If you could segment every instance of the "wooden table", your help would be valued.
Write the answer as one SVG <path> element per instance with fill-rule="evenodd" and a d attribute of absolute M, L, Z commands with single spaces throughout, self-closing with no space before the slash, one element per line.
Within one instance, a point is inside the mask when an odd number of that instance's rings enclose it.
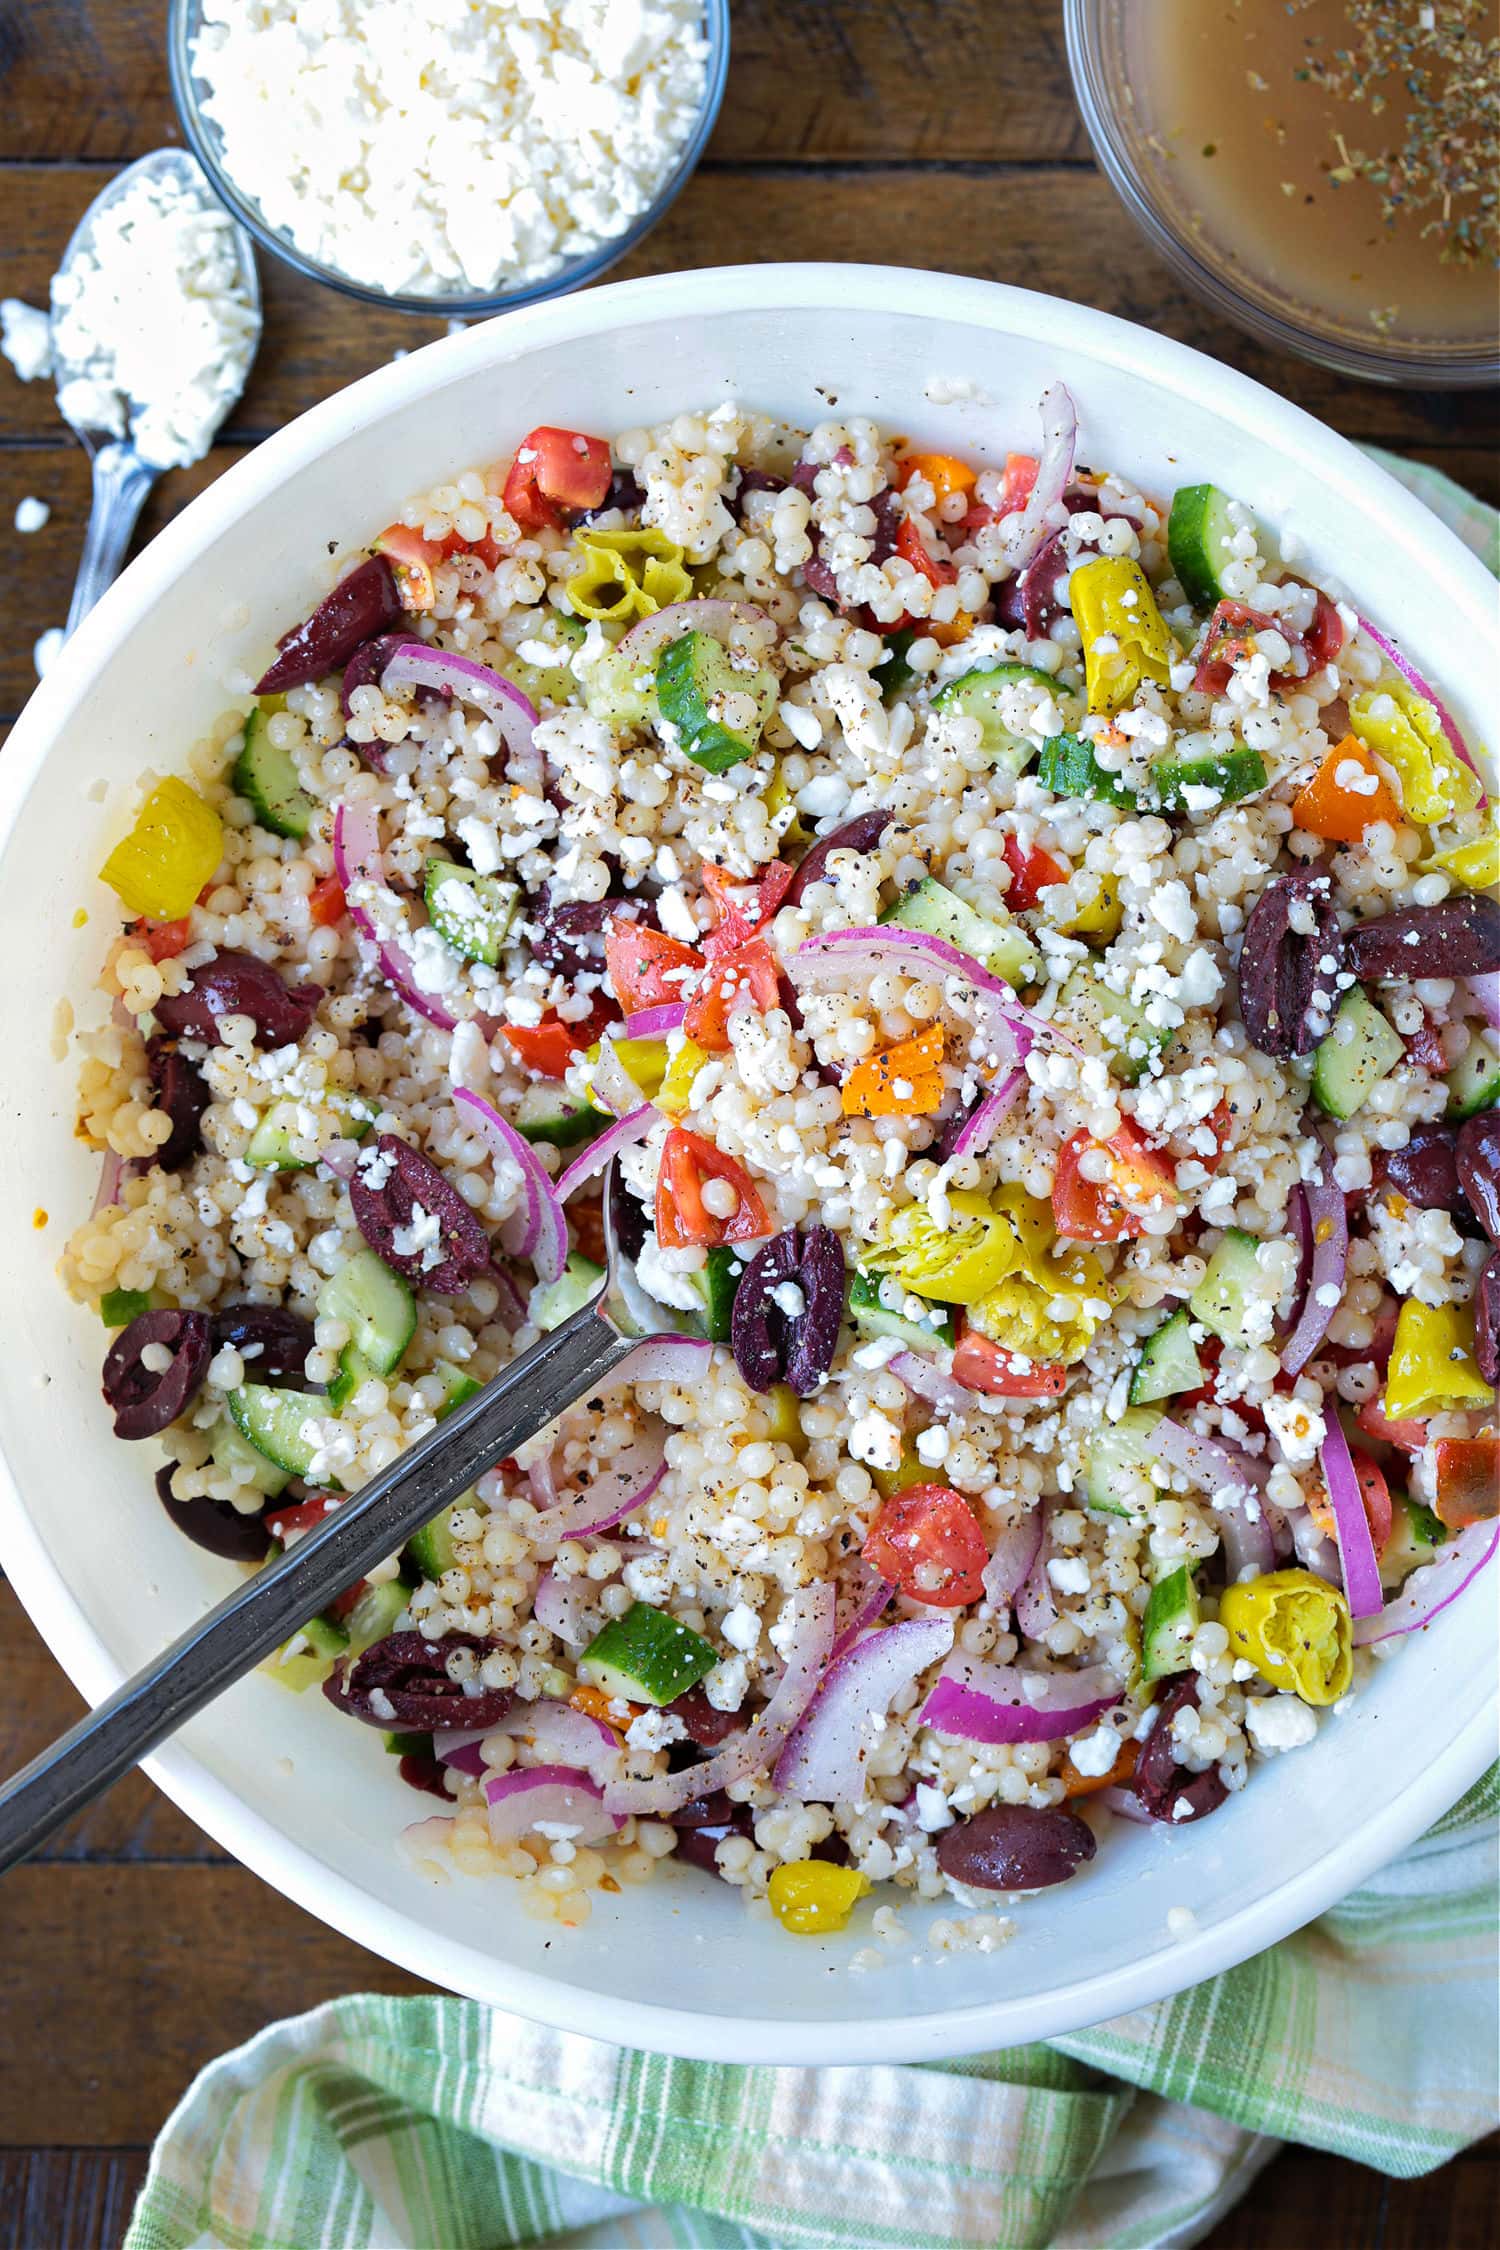
<path fill-rule="evenodd" d="M 1438 464 L 1492 500 L 1498 496 L 1491 409 L 1481 398 L 1365 389 L 1252 344 L 1187 298 L 1146 250 L 1091 162 L 1068 88 L 1058 5 L 1032 0 L 736 0 L 734 58 L 723 113 L 708 156 L 672 214 L 622 274 L 780 258 L 860 259 L 971 272 L 1089 301 L 1177 336 L 1248 370 L 1345 432 Z M 230 1861 L 144 1780 L 133 1777 L 4 1885 L 4 1971 L 0 1975 L 0 2243 L 36 2250 L 86 2250 L 117 2243 L 155 2131 L 197 2067 L 272 2019 L 351 1988 L 415 1991 L 411 1980 L 314 1923 Z M 85 206 L 118 165 L 177 137 L 161 47 L 162 0 L 0 0 L 0 293 L 44 303 L 55 259 Z M 1481 2250 L 1496 2185 L 1494 2144 L 1423 2183 L 1396 2187 L 1347 2163 L 1290 2150 L 1212 2239 L 1212 2250 Z M 358 306 L 263 263 L 267 331 L 250 387 L 213 455 L 160 485 L 142 527 L 147 537 L 245 448 L 361 373 L 441 328 Z M 22 386 L 0 365 L 0 524 L 29 493 L 53 508 L 44 532 L 9 544 L 10 626 L 0 646 L 0 724 L 13 718 L 33 684 L 30 653 L 36 635 L 65 616 L 88 490 L 86 461 L 58 424 L 49 385 Z M 0 1643 L 8 1653 L 0 1720 L 0 1771 L 10 1771 L 78 1714 L 77 1700 L 9 1592 L 0 1585 Z"/>

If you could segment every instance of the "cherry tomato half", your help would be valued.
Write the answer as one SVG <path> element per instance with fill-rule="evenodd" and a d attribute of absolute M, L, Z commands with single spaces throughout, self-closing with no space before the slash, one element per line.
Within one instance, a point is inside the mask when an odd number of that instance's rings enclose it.
<path fill-rule="evenodd" d="M 1052 1195 L 1053 1215 L 1059 1234 L 1070 1239 L 1103 1242 L 1116 1241 L 1140 1235 L 1144 1222 L 1138 1206 L 1149 1202 L 1177 1201 L 1170 1158 L 1149 1146 L 1133 1122 L 1127 1118 L 1107 1142 L 1099 1143 L 1085 1131 L 1075 1132 L 1059 1151 Z M 1101 1158 L 1108 1164 L 1108 1176 L 1097 1180 L 1084 1176 L 1084 1160 L 1097 1170 Z"/>
<path fill-rule="evenodd" d="M 1026 911 L 1037 906 L 1041 891 L 1067 880 L 1067 872 L 1053 856 L 1039 846 L 1026 851 L 1012 833 L 1005 837 L 1003 857 L 1012 877 L 1005 904 L 1013 911 Z"/>
<path fill-rule="evenodd" d="M 952 1371 L 955 1381 L 975 1391 L 1002 1398 L 1060 1397 L 1066 1386 L 1067 1372 L 1063 1364 L 1021 1359 L 971 1327 L 961 1335 L 953 1355 Z"/>
<path fill-rule="evenodd" d="M 629 1012 L 685 1001 L 704 966 L 703 958 L 694 948 L 634 918 L 622 914 L 612 917 L 604 933 L 609 981 L 619 1004 Z"/>
<path fill-rule="evenodd" d="M 873 1521 L 863 1547 L 864 1558 L 908 1598 L 931 1606 L 951 1608 L 979 1600 L 983 1592 L 982 1574 L 989 1557 L 984 1536 L 968 1504 L 956 1491 L 934 1483 L 908 1486 L 884 1502 Z"/>
<path fill-rule="evenodd" d="M 703 1137 L 676 1126 L 667 1135 L 657 1182 L 654 1223 L 659 1243 L 666 1247 L 715 1246 L 769 1235 L 773 1229 L 760 1196 L 745 1169 Z M 712 1180 L 733 1188 L 737 1201 L 734 1210 L 723 1216 L 709 1209 L 704 1199 L 705 1185 Z"/>

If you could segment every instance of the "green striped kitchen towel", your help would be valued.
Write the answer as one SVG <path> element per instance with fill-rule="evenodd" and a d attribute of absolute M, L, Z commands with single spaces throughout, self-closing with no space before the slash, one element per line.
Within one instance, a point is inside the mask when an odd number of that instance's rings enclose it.
<path fill-rule="evenodd" d="M 1411 1851 L 1314 1924 L 1238 1968 L 1162 2003 L 1060 2040 L 937 2066 L 781 2069 L 676 2062 L 544 2029 L 460 1999 L 349 1997 L 272 2027 L 203 2072 L 162 2130 L 124 2250 L 486 2250 L 543 2242 L 563 2250 L 761 2250 L 796 2244 L 976 2250 L 1177 2250 L 1202 2239 L 1288 2138 L 1409 2178 L 1430 2170 L 1496 2126 L 1500 1996 L 1497 1890 L 1500 1766 Z M 1497 517 L 1448 479 L 1383 454 L 1378 456 L 1495 569 Z"/>

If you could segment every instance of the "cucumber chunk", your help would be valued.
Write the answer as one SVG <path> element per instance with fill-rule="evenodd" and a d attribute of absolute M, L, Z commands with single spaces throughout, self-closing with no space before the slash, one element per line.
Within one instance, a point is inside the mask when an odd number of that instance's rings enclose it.
<path fill-rule="evenodd" d="M 1345 995 L 1330 1029 L 1314 1052 L 1312 1089 L 1319 1106 L 1334 1119 L 1346 1120 L 1359 1110 L 1377 1084 L 1404 1058 L 1405 1048 L 1401 1038 L 1360 987 L 1355 987 Z"/>
<path fill-rule="evenodd" d="M 553 1085 L 532 1085 L 523 1090 L 513 1121 L 523 1137 L 534 1143 L 544 1143 L 561 1148 L 571 1148 L 594 1138 L 609 1120 L 606 1112 L 576 1102 Z"/>
<path fill-rule="evenodd" d="M 391 1374 L 399 1364 L 415 1333 L 417 1315 L 415 1295 L 407 1283 L 368 1248 L 358 1251 L 326 1281 L 317 1299 L 320 1316 L 345 1321 L 351 1329 L 350 1347 L 367 1369 L 383 1377 Z"/>
<path fill-rule="evenodd" d="M 451 1526 L 451 1518 L 455 1509 L 467 1503 L 461 1500 L 442 1512 L 407 1541 L 406 1555 L 422 1580 L 436 1581 L 457 1563 L 456 1549 Z"/>
<path fill-rule="evenodd" d="M 879 917 L 881 921 L 925 932 L 942 939 L 1015 987 L 1035 981 L 1040 974 L 1040 961 L 1028 933 L 1018 924 L 980 913 L 933 877 L 923 878 Z"/>
<path fill-rule="evenodd" d="M 424 900 L 432 926 L 451 949 L 465 960 L 495 967 L 516 914 L 521 895 L 519 886 L 442 859 L 428 860 L 424 873 Z"/>
<path fill-rule="evenodd" d="M 1118 1422 L 1103 1426 L 1088 1440 L 1085 1455 L 1085 1504 L 1090 1511 L 1130 1518 L 1138 1517 L 1149 1506 L 1154 1490 L 1149 1474 L 1153 1436 L 1162 1416 L 1152 1408 L 1130 1408 Z"/>
<path fill-rule="evenodd" d="M 1251 1313 L 1251 1300 L 1263 1297 L 1258 1238 L 1240 1229 L 1229 1229 L 1210 1257 L 1205 1274 L 1189 1299 L 1190 1313 L 1229 1345 L 1244 1346 L 1259 1340 L 1262 1332 L 1261 1322 Z"/>
<path fill-rule="evenodd" d="M 708 1248 L 704 1267 L 695 1276 L 705 1301 L 704 1331 L 711 1342 L 726 1343 L 731 1340 L 733 1303 L 747 1262 L 731 1245 L 721 1245 Z"/>
<path fill-rule="evenodd" d="M 661 653 L 656 666 L 656 696 L 662 720 L 675 730 L 683 754 L 710 772 L 721 773 L 753 754 L 777 697 L 775 677 L 757 665 L 740 666 L 713 636 L 694 629 L 671 642 Z"/>
<path fill-rule="evenodd" d="M 664 1706 L 705 1677 L 720 1661 L 712 1645 L 670 1615 L 646 1603 L 637 1602 L 622 1617 L 610 1620 L 584 1652 L 579 1664 L 579 1676 L 613 1698 Z"/>
<path fill-rule="evenodd" d="M 1054 699 L 1059 692 L 1058 683 L 1049 673 L 1017 661 L 976 668 L 946 685 L 932 698 L 935 711 L 952 712 L 978 721 L 981 729 L 981 752 L 995 764 L 1019 778 L 1040 747 L 1035 737 L 1015 732 L 1002 717 L 1004 690 L 1022 680 L 1039 684 Z"/>
<path fill-rule="evenodd" d="M 244 746 L 234 765 L 231 784 L 235 793 L 250 803 L 258 825 L 278 835 L 298 839 L 305 837 L 318 807 L 314 798 L 302 787 L 292 755 L 272 744 L 268 735 L 269 715 L 258 706 L 248 717 L 244 732 Z"/>
<path fill-rule="evenodd" d="M 848 1308 L 850 1321 L 861 1338 L 895 1337 L 915 1350 L 930 1355 L 934 1344 L 951 1349 L 955 1341 L 953 1316 L 949 1308 L 932 1305 L 929 1317 L 910 1319 L 899 1308 L 912 1301 L 912 1294 L 897 1277 L 884 1277 L 856 1270 L 851 1281 Z"/>
<path fill-rule="evenodd" d="M 1160 760 L 1153 765 L 1153 775 L 1164 810 L 1209 813 L 1264 789 L 1269 779 L 1263 759 L 1257 751 L 1240 747 L 1224 755 L 1185 760 Z M 1197 809 L 1188 802 L 1188 790 L 1205 789 L 1216 793 L 1217 803 Z"/>
<path fill-rule="evenodd" d="M 1191 1319 L 1188 1310 L 1180 1307 L 1145 1340 L 1129 1386 L 1129 1403 L 1132 1407 L 1147 1405 L 1178 1394 L 1198 1389 L 1205 1380 L 1205 1372 L 1191 1338 Z"/>
<path fill-rule="evenodd" d="M 1500 1045 L 1492 1032 L 1485 1031 L 1474 1036 L 1464 1055 L 1448 1076 L 1449 1099 L 1447 1113 L 1450 1118 L 1462 1120 L 1494 1106 L 1500 1099 Z"/>
<path fill-rule="evenodd" d="M 228 1406 L 236 1428 L 254 1449 L 289 1476 L 309 1477 L 317 1449 L 302 1434 L 305 1423 L 320 1416 L 328 1401 L 312 1394 L 247 1383 L 228 1394 Z"/>
<path fill-rule="evenodd" d="M 262 1673 L 290 1691 L 300 1693 L 329 1679 L 337 1660 L 349 1649 L 349 1637 L 338 1624 L 321 1616 L 315 1616 L 258 1668 Z"/>
<path fill-rule="evenodd" d="M 587 636 L 584 620 L 559 611 L 551 611 L 542 625 L 529 628 L 526 638 L 527 645 L 537 651 L 544 646 L 554 651 L 555 660 L 545 665 L 510 652 L 499 669 L 532 702 L 567 703 L 578 686 L 572 667 L 572 656 Z"/>
<path fill-rule="evenodd" d="M 483 1386 L 463 1369 L 446 1360 L 438 1360 L 430 1371 L 431 1375 L 439 1378 L 443 1386 L 442 1395 L 434 1407 L 435 1419 L 440 1420 L 477 1393 Z"/>
<path fill-rule="evenodd" d="M 366 1585 L 343 1620 L 349 1653 L 357 1656 L 395 1630 L 397 1620 L 407 1605 L 411 1589 L 398 1578 Z"/>
<path fill-rule="evenodd" d="M 1188 1651 L 1200 1620 L 1200 1604 L 1190 1565 L 1183 1563 L 1152 1585 L 1141 1635 L 1141 1679 L 1148 1684 L 1184 1669 Z"/>
<path fill-rule="evenodd" d="M 1171 567 L 1189 601 L 1199 609 L 1212 610 L 1225 593 L 1221 575 L 1234 559 L 1235 529 L 1228 516 L 1229 498 L 1211 482 L 1177 488 L 1173 498 L 1168 525 L 1168 550 Z"/>
<path fill-rule="evenodd" d="M 591 715 L 614 727 L 643 727 L 659 717 L 655 676 L 649 658 L 633 658 L 616 649 L 607 650 L 588 666 L 582 676 L 583 699 Z"/>
<path fill-rule="evenodd" d="M 1148 1067 L 1152 1056 L 1168 1048 L 1174 1033 L 1150 1022 L 1146 1007 L 1112 990 L 1095 971 L 1079 967 L 1070 974 L 1061 991 L 1061 1003 L 1104 1042 L 1113 1074 L 1126 1086 L 1136 1083 Z"/>
<path fill-rule="evenodd" d="M 247 1143 L 244 1160 L 257 1169 L 278 1171 L 314 1168 L 319 1159 L 316 1151 L 339 1137 L 363 1141 L 379 1113 L 378 1105 L 364 1098 L 330 1092 L 313 1104 L 290 1098 L 276 1102 L 266 1111 Z"/>
<path fill-rule="evenodd" d="M 875 666 L 883 705 L 889 707 L 900 693 L 912 684 L 917 675 L 908 661 L 908 653 L 916 636 L 915 628 L 904 627 L 885 637 L 885 653 Z"/>
<path fill-rule="evenodd" d="M 215 1465 L 234 1476 L 236 1480 L 269 1497 L 278 1497 L 290 1480 L 291 1472 L 275 1464 L 243 1436 L 231 1417 L 227 1415 L 219 1421 L 212 1433 L 212 1457 Z"/>
<path fill-rule="evenodd" d="M 385 1731 L 381 1737 L 386 1753 L 397 1757 L 414 1756 L 430 1760 L 435 1756 L 432 1734 L 428 1733 Z"/>
<path fill-rule="evenodd" d="M 1446 1529 L 1432 1511 L 1410 1495 L 1393 1494 L 1392 1526 L 1389 1538 L 1378 1560 L 1381 1585 L 1389 1591 L 1398 1588 L 1414 1569 L 1435 1559 L 1438 1550 L 1448 1536 Z"/>
<path fill-rule="evenodd" d="M 544 1331 L 555 1329 L 575 1313 L 596 1294 L 603 1279 L 603 1268 L 579 1252 L 575 1251 L 568 1255 L 563 1273 L 552 1283 L 540 1286 L 532 1294 L 529 1315 L 533 1323 Z"/>
<path fill-rule="evenodd" d="M 1036 778 L 1055 795 L 1104 801 L 1129 810 L 1139 809 L 1139 797 L 1121 776 L 1102 767 L 1090 742 L 1068 734 L 1062 734 L 1049 739 L 1042 745 Z"/>
<path fill-rule="evenodd" d="M 113 1329 L 123 1328 L 145 1311 L 152 1309 L 158 1301 L 155 1294 L 148 1290 L 113 1289 L 102 1293 L 99 1304 L 100 1315 L 106 1327 Z"/>

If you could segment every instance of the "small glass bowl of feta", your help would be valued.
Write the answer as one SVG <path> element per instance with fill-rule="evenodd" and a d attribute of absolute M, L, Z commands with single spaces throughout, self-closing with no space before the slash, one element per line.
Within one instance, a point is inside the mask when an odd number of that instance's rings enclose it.
<path fill-rule="evenodd" d="M 235 0 L 170 0 L 167 42 L 173 94 L 186 139 L 225 204 L 268 251 L 302 274 L 364 301 L 435 317 L 477 318 L 567 293 L 597 279 L 644 240 L 687 183 L 711 134 L 723 98 L 730 48 L 728 0 L 531 0 L 438 0 L 416 12 L 396 0 L 335 0 L 314 15 L 291 0 L 266 0 L 252 12 Z"/>

